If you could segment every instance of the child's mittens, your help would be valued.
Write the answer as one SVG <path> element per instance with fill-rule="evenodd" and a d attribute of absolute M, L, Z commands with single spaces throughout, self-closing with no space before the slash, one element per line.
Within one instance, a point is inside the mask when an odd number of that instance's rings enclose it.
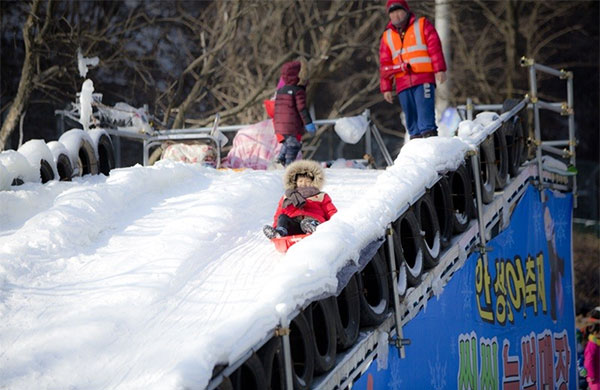
<path fill-rule="evenodd" d="M 305 126 L 305 130 L 310 133 L 313 134 L 316 132 L 316 125 L 315 127 L 314 123 L 310 123 L 306 125 Z"/>

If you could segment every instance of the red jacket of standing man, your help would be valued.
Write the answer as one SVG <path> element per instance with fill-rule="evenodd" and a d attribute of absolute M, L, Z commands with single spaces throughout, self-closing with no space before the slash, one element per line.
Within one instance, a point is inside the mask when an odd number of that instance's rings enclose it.
<path fill-rule="evenodd" d="M 393 103 L 393 84 L 396 84 L 396 91 L 400 96 L 400 100 L 407 119 L 407 127 L 412 137 L 427 134 L 435 131 L 435 113 L 433 104 L 435 83 L 440 84 L 446 80 L 446 65 L 439 37 L 433 25 L 424 17 L 417 18 L 410 10 L 408 3 L 404 0 L 387 0 L 386 7 L 390 20 L 381 38 L 379 51 L 380 61 L 380 88 L 386 102 Z M 403 92 L 419 86 L 425 86 L 410 92 L 409 96 Z"/>

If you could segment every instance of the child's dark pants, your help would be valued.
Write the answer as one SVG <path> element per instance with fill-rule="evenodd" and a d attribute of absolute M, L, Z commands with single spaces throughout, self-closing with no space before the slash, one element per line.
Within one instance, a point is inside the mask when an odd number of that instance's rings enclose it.
<path fill-rule="evenodd" d="M 295 136 L 285 136 L 278 158 L 279 162 L 286 166 L 295 160 L 297 156 L 301 149 L 301 144 Z"/>
<path fill-rule="evenodd" d="M 291 218 L 284 214 L 280 214 L 277 220 L 277 227 L 284 227 L 288 231 L 288 235 L 304 234 L 301 228 L 300 224 L 301 218 Z"/>

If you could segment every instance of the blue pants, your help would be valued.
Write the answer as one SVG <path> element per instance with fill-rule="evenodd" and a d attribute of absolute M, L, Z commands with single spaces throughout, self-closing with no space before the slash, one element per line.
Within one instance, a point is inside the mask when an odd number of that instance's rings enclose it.
<path fill-rule="evenodd" d="M 435 84 L 426 83 L 406 89 L 400 92 L 399 96 L 399 100 L 405 115 L 407 129 L 411 137 L 417 135 L 421 135 L 425 132 L 430 131 L 436 132 L 437 128 L 435 121 Z"/>
<path fill-rule="evenodd" d="M 301 144 L 295 136 L 285 136 L 278 158 L 279 162 L 283 165 L 286 166 L 293 162 L 296 158 L 301 149 Z"/>

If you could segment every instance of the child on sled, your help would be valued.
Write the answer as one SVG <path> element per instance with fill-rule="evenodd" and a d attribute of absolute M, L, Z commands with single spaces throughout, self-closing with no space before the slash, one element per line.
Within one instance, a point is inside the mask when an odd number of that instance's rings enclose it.
<path fill-rule="evenodd" d="M 280 200 L 274 216 L 273 226 L 267 225 L 263 228 L 264 234 L 270 239 L 283 236 L 313 233 L 319 224 L 329 220 L 337 211 L 328 194 L 321 191 L 324 181 L 324 171 L 316 161 L 299 160 L 292 163 L 287 167 L 283 177 L 285 193 Z"/>

